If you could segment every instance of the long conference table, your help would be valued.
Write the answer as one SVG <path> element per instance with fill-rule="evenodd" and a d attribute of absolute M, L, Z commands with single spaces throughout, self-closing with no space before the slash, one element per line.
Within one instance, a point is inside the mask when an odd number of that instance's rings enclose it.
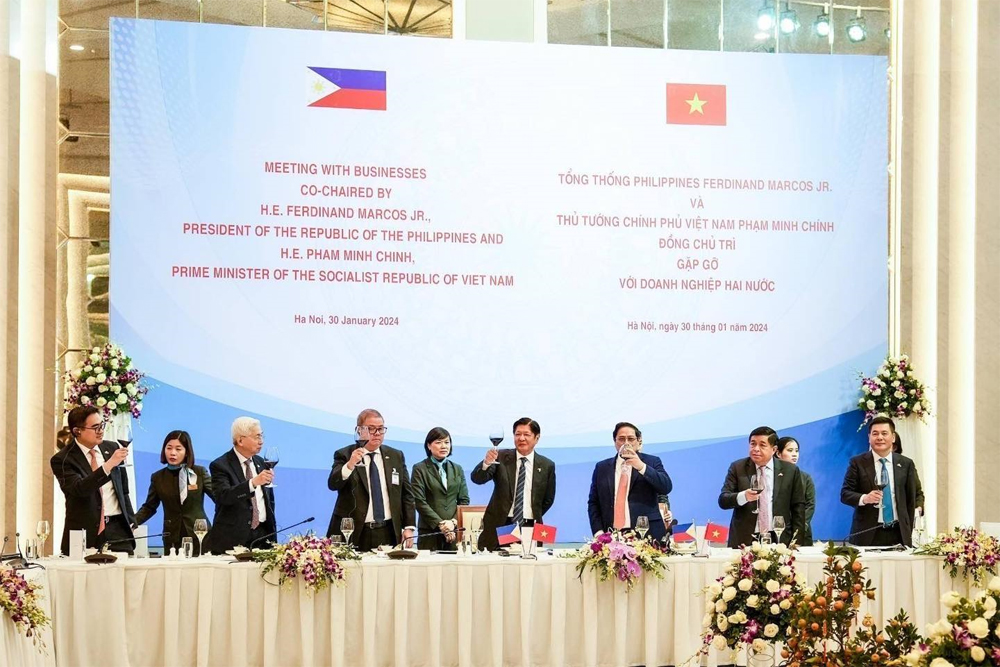
<path fill-rule="evenodd" d="M 259 565 L 221 557 L 189 559 L 128 559 L 101 566 L 63 559 L 45 559 L 32 576 L 43 582 L 53 621 L 48 656 L 36 653 L 29 642 L 15 635 L 7 618 L 0 636 L 0 659 L 7 664 L 69 667 L 294 666 L 565 666 L 679 665 L 697 651 L 704 609 L 703 588 L 718 577 L 735 553 L 722 548 L 707 558 L 680 556 L 667 559 L 668 569 L 663 580 L 645 575 L 630 594 L 619 582 L 600 582 L 591 571 L 578 578 L 575 561 L 542 553 L 535 561 L 481 554 L 462 558 L 428 553 L 408 562 L 373 556 L 347 564 L 346 584 L 313 594 L 297 581 L 284 588 L 262 578 Z M 948 591 L 970 592 L 965 581 L 951 581 L 938 559 L 894 552 L 864 554 L 863 561 L 878 592 L 874 602 L 865 602 L 861 610 L 881 622 L 904 608 L 920 629 L 945 615 L 939 597 Z M 796 564 L 813 584 L 821 578 L 824 556 L 816 550 L 801 553 Z M 730 654 L 712 652 L 709 664 L 732 663 Z"/>

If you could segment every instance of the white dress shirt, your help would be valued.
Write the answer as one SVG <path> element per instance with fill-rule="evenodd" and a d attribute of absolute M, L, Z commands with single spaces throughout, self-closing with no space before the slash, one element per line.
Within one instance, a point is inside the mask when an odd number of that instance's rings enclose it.
<path fill-rule="evenodd" d="M 895 487 L 893 453 L 890 451 L 886 458 L 886 466 L 893 507 L 893 520 L 899 520 L 897 495 Z M 877 484 L 881 471 L 881 460 L 883 457 L 871 450 L 874 462 L 875 472 L 875 476 L 872 481 Z M 884 518 L 880 512 L 877 521 L 884 524 Z M 863 495 L 859 502 L 859 506 L 864 506 Z M 878 503 L 873 503 L 876 507 Z"/>
<path fill-rule="evenodd" d="M 99 488 L 102 496 L 104 516 L 108 517 L 122 514 L 122 510 L 115 491 L 113 482 L 109 480 Z M 98 466 L 103 468 L 105 472 L 109 477 L 114 466 L 107 464 L 100 446 L 95 446 L 93 450 L 96 456 Z M 78 443 L 77 444 L 83 453 L 88 464 L 90 464 L 90 450 Z"/>
<path fill-rule="evenodd" d="M 263 523 L 267 517 L 263 490 L 260 486 L 256 486 L 248 479 L 248 484 L 249 488 L 254 494 L 254 501 L 257 506 L 259 523 Z M 246 463 L 248 460 L 252 473 L 251 477 L 255 477 L 259 473 L 252 459 L 245 458 L 234 446 L 234 451 L 239 460 L 240 469 L 246 474 Z"/>
<path fill-rule="evenodd" d="M 384 513 L 384 520 L 389 521 L 391 518 L 391 512 L 389 500 L 388 487 L 392 480 L 386 474 L 383 458 L 379 448 L 374 451 L 374 459 L 377 470 L 378 469 L 381 482 Z M 361 469 L 360 474 L 370 477 L 370 472 L 367 466 L 373 459 L 369 455 L 371 452 L 366 451 L 365 455 L 358 464 L 354 470 Z M 369 523 L 374 521 L 374 516 L 372 504 L 369 499 L 369 504 L 366 514 L 365 522 Z M 346 480 L 354 472 L 345 465 L 342 469 L 342 478 Z"/>
<path fill-rule="evenodd" d="M 516 495 L 517 485 L 517 477 L 521 466 L 525 465 L 525 481 L 522 519 L 534 519 L 531 504 L 532 483 L 534 468 L 534 450 L 529 455 L 525 456 L 517 453 L 514 471 L 513 488 Z M 516 496 L 508 512 L 508 516 L 512 516 L 516 521 L 519 517 L 513 517 L 514 508 L 516 501 Z M 521 463 L 522 459 L 527 462 L 524 464 Z"/>

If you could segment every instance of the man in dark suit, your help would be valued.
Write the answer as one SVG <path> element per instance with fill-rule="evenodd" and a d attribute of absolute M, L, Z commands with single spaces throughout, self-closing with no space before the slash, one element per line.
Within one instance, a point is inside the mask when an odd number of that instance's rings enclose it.
<path fill-rule="evenodd" d="M 659 497 L 671 493 L 672 483 L 659 457 L 641 453 L 642 441 L 641 431 L 634 425 L 627 422 L 620 422 L 614 427 L 613 440 L 618 455 L 597 463 L 594 470 L 588 501 L 588 511 L 591 529 L 595 534 L 612 529 L 635 528 L 637 516 L 648 516 L 650 536 L 658 540 L 666 538 L 667 530 L 658 505 Z"/>
<path fill-rule="evenodd" d="M 776 458 L 777 434 L 771 427 L 763 426 L 752 430 L 749 439 L 749 457 L 735 461 L 730 466 L 718 500 L 720 508 L 733 510 L 729 533 L 728 547 L 735 548 L 752 543 L 756 534 L 770 533 L 773 541 L 776 537 L 772 529 L 773 517 L 784 517 L 785 529 L 781 536 L 781 542 L 788 544 L 802 536 L 805 530 L 805 508 L 804 487 L 799 469 L 795 465 Z M 751 479 L 756 474 L 760 491 L 752 490 Z"/>
<path fill-rule="evenodd" d="M 533 526 L 535 522 L 542 522 L 544 513 L 548 511 L 554 502 L 556 487 L 555 463 L 535 451 L 540 435 L 540 426 L 535 420 L 525 417 L 516 421 L 512 427 L 516 451 L 492 449 L 488 451 L 481 465 L 477 465 L 470 475 L 473 483 L 480 485 L 492 480 L 494 488 L 483 518 L 482 529 L 478 544 L 480 549 L 496 550 L 499 546 L 496 528 L 517 523 L 523 526 Z"/>
<path fill-rule="evenodd" d="M 337 499 L 328 529 L 328 536 L 341 535 L 343 518 L 353 519 L 354 531 L 350 541 L 363 552 L 382 545 L 394 546 L 401 543 L 410 548 L 415 528 L 415 504 L 404 456 L 401 451 L 383 444 L 386 428 L 382 415 L 375 409 L 366 409 L 359 413 L 356 424 L 357 443 L 336 450 L 333 467 L 328 479 L 328 489 L 338 492 Z"/>
<path fill-rule="evenodd" d="M 68 424 L 73 440 L 50 458 L 50 467 L 65 497 L 65 522 L 61 545 L 62 554 L 69 554 L 69 530 L 87 530 L 87 547 L 100 548 L 110 542 L 109 550 L 130 553 L 136 548 L 131 527 L 134 520 L 126 472 L 120 465 L 128 457 L 128 450 L 115 443 L 103 440 L 105 423 L 102 414 L 94 406 L 81 406 L 72 409 L 68 416 Z"/>
<path fill-rule="evenodd" d="M 263 459 L 258 455 L 263 445 L 264 435 L 259 420 L 245 416 L 235 419 L 231 428 L 233 448 L 210 463 L 211 485 L 214 493 L 215 509 L 211 548 L 214 553 L 224 553 L 238 545 L 249 548 L 253 545 L 263 546 L 267 537 L 276 532 L 275 507 L 273 490 L 266 485 L 272 483 L 274 476 L 273 470 L 267 468 Z"/>
<path fill-rule="evenodd" d="M 891 546 L 901 544 L 912 547 L 912 534 L 919 480 L 914 462 L 905 456 L 893 452 L 895 433 L 893 421 L 887 417 L 876 417 L 869 423 L 869 440 L 870 450 L 851 459 L 842 485 L 841 499 L 844 504 L 854 508 L 850 542 L 860 546 Z M 884 478 L 888 485 L 880 491 L 875 481 Z"/>

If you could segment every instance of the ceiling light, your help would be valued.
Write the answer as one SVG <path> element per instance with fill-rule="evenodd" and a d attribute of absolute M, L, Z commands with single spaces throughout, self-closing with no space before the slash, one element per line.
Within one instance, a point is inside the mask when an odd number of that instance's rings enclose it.
<path fill-rule="evenodd" d="M 773 7 L 769 2 L 765 1 L 764 5 L 758 13 L 757 22 L 757 29 L 762 32 L 767 32 L 773 29 L 775 22 L 775 12 Z"/>
<path fill-rule="evenodd" d="M 860 7 L 857 11 L 857 16 L 854 18 L 847 24 L 846 31 L 847 36 L 850 41 L 856 43 L 866 40 L 867 31 L 865 19 L 861 15 Z"/>
<path fill-rule="evenodd" d="M 758 31 L 754 36 L 756 40 L 761 41 L 767 40 L 772 36 L 769 32 Z"/>
<path fill-rule="evenodd" d="M 824 38 L 828 37 L 831 31 L 831 22 L 830 15 L 824 10 L 815 20 L 813 24 L 813 28 L 816 35 Z"/>
<path fill-rule="evenodd" d="M 799 28 L 800 24 L 796 12 L 790 8 L 786 1 L 785 9 L 781 14 L 779 24 L 779 28 L 782 33 L 787 35 L 793 33 Z"/>
<path fill-rule="evenodd" d="M 84 45 L 78 44 L 71 44 L 68 48 L 72 51 L 79 52 L 84 51 L 85 49 Z"/>

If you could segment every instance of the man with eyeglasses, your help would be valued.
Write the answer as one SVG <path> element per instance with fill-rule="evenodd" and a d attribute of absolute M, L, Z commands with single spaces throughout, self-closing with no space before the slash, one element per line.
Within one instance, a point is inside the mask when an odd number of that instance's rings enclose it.
<path fill-rule="evenodd" d="M 633 423 L 620 422 L 614 427 L 613 440 L 617 455 L 597 463 L 594 470 L 588 501 L 588 511 L 591 529 L 595 535 L 610 530 L 634 530 L 638 516 L 648 517 L 649 533 L 654 539 L 663 540 L 668 532 L 659 508 L 660 497 L 669 494 L 672 489 L 672 483 L 659 457 L 641 452 L 642 444 L 642 433 Z"/>
<path fill-rule="evenodd" d="M 774 517 L 783 517 L 785 524 L 780 540 L 787 545 L 805 535 L 805 499 L 804 484 L 798 467 L 775 456 L 778 439 L 777 433 L 770 427 L 762 426 L 753 430 L 749 437 L 749 456 L 731 463 L 718 500 L 719 508 L 733 510 L 729 531 L 728 546 L 732 548 L 752 544 L 755 539 L 766 535 L 773 541 L 777 534 L 773 528 Z"/>
<path fill-rule="evenodd" d="M 381 415 L 376 409 L 365 409 L 358 415 L 356 423 L 357 442 L 335 451 L 333 467 L 328 479 L 328 488 L 338 493 L 327 535 L 342 535 L 342 523 L 345 518 L 352 519 L 354 528 L 349 540 L 363 552 L 383 545 L 394 546 L 401 542 L 407 547 L 412 546 L 412 537 L 415 532 L 415 503 L 403 452 L 383 444 L 387 428 Z"/>
<path fill-rule="evenodd" d="M 99 410 L 93 406 L 82 406 L 71 409 L 68 416 L 68 424 L 73 440 L 50 458 L 50 467 L 65 497 L 65 524 L 60 548 L 63 554 L 69 554 L 69 531 L 74 530 L 87 530 L 87 548 L 100 548 L 107 544 L 110 551 L 132 553 L 135 547 L 131 526 L 134 521 L 134 513 L 129 493 L 127 473 L 122 465 L 128 455 L 127 449 L 104 439 L 105 422 Z"/>
<path fill-rule="evenodd" d="M 274 472 L 266 467 L 264 460 L 259 456 L 264 440 L 264 434 L 259 420 L 246 416 L 240 416 L 232 423 L 231 430 L 233 448 L 212 462 L 210 468 L 215 506 L 215 514 L 212 530 L 212 548 L 215 553 L 223 553 L 237 546 L 252 547 L 265 547 L 268 536 L 274 538 L 276 527 L 273 489 L 268 486 L 274 479 Z"/>

